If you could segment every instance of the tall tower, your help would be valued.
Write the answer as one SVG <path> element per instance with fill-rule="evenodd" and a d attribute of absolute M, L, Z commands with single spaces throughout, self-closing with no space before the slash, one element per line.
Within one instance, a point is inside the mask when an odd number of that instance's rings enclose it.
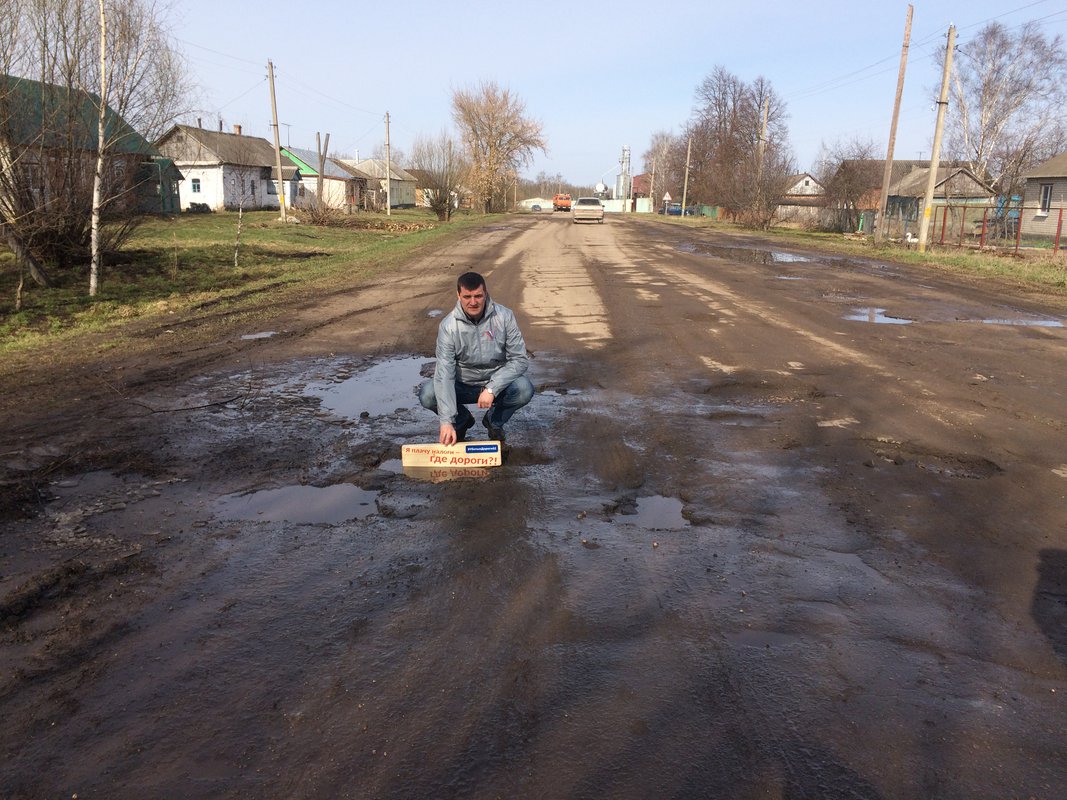
<path fill-rule="evenodd" d="M 614 199 L 628 200 L 630 196 L 631 185 L 630 166 L 630 146 L 624 146 L 622 150 L 622 156 L 620 160 L 620 174 L 618 175 L 615 188 Z"/>

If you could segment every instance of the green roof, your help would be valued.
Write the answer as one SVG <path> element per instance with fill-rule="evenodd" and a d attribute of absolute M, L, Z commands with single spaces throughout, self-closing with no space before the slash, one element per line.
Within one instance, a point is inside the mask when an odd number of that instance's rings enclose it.
<path fill-rule="evenodd" d="M 97 147 L 97 135 L 99 96 L 86 91 L 53 85 L 9 75 L 0 75 L 0 137 L 22 146 L 42 146 L 52 148 L 69 147 L 96 152 Z M 158 155 L 158 151 L 140 134 L 127 124 L 109 105 L 105 114 L 105 135 L 110 151 L 151 156 Z"/>

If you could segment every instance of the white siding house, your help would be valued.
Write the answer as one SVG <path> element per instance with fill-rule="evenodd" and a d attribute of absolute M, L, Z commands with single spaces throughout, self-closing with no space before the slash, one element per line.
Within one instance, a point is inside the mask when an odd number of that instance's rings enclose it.
<path fill-rule="evenodd" d="M 213 210 L 232 209 L 279 209 L 275 154 L 273 145 L 265 139 L 242 135 L 238 126 L 233 134 L 184 125 L 176 125 L 157 142 L 158 149 L 178 166 L 185 178 L 180 187 L 180 201 L 182 210 L 188 210 L 193 203 L 202 204 Z M 286 207 L 294 207 L 297 198 L 300 176 L 297 167 L 283 159 L 282 173 L 286 188 Z"/>

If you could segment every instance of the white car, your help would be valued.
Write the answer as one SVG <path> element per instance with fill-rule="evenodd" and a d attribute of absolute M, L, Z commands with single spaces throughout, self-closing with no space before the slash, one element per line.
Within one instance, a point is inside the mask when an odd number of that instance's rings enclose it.
<path fill-rule="evenodd" d="M 575 223 L 585 220 L 598 222 L 602 224 L 604 220 L 604 207 L 599 198 L 593 197 L 579 197 L 572 205 L 571 211 L 572 215 L 572 221 Z"/>

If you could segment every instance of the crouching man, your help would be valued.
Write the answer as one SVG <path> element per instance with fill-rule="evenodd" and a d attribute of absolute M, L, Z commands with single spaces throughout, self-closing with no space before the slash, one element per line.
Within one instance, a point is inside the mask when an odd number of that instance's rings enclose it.
<path fill-rule="evenodd" d="M 525 342 L 512 311 L 489 298 L 484 278 L 476 272 L 466 272 L 457 279 L 457 305 L 440 323 L 436 347 L 436 366 L 433 380 L 421 385 L 419 395 L 421 404 L 438 415 L 440 425 L 439 442 L 445 446 L 463 441 L 476 420 L 466 406 L 471 403 L 486 411 L 482 418 L 490 439 L 505 441 L 504 426 L 518 409 L 530 402 L 534 393 L 533 385 L 525 375 L 528 365 Z"/>

